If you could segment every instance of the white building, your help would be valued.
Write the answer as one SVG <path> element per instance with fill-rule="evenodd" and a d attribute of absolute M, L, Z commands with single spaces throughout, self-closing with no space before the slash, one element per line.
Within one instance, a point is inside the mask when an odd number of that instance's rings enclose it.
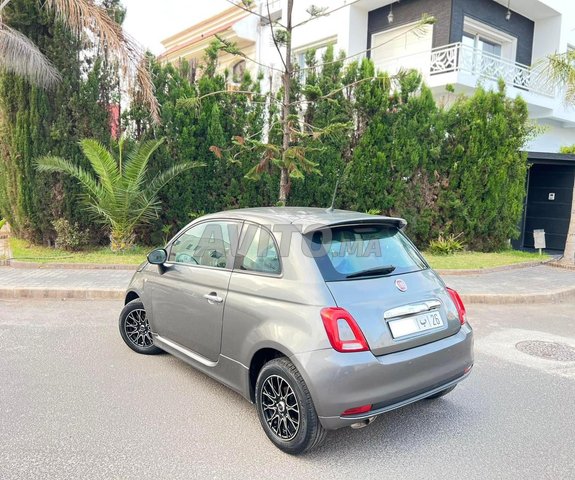
<path fill-rule="evenodd" d="M 532 230 L 537 227 L 546 229 L 548 248 L 562 250 L 566 238 L 575 171 L 575 156 L 558 155 L 561 146 L 575 144 L 575 108 L 565 105 L 562 92 L 549 85 L 539 63 L 546 55 L 575 47 L 575 2 L 563 0 L 372 0 L 294 0 L 293 25 L 299 25 L 293 31 L 292 44 L 295 61 L 302 63 L 305 50 L 315 48 L 321 56 L 322 48 L 330 44 L 354 58 L 369 56 L 380 69 L 393 72 L 401 68 L 418 68 L 438 99 L 446 94 L 445 86 L 452 85 L 457 93 L 472 93 L 479 83 L 488 88 L 496 88 L 497 79 L 503 78 L 507 85 L 507 94 L 512 97 L 520 95 L 527 103 L 531 118 L 544 127 L 544 132 L 525 147 L 531 164 L 526 212 L 522 227 L 523 234 L 516 246 L 533 246 Z M 233 7 L 219 15 L 171 37 L 164 42 L 167 50 L 163 57 L 168 60 L 197 57 L 215 32 L 241 45 L 254 62 L 224 57 L 222 65 L 237 73 L 243 68 L 259 69 L 263 65 L 280 68 L 281 62 L 272 40 L 269 23 L 262 18 Z M 280 22 L 285 18 L 286 0 L 259 0 L 254 11 L 265 17 L 269 14 Z M 425 12 L 435 17 L 435 23 L 416 33 L 412 28 Z M 333 11 L 330 15 L 310 20 L 307 10 L 312 4 Z"/>

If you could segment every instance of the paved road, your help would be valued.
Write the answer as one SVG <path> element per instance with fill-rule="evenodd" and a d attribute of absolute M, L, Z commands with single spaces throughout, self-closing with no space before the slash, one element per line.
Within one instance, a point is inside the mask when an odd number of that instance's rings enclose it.
<path fill-rule="evenodd" d="M 330 435 L 324 447 L 296 459 L 274 449 L 261 430 L 253 407 L 235 394 L 171 356 L 140 357 L 122 344 L 115 325 L 120 303 L 113 301 L 13 301 L 0 301 L 0 479 L 32 479 L 319 478 L 438 479 L 448 478 L 483 479 L 571 479 L 575 470 L 575 412 L 575 363 L 541 360 L 519 352 L 514 345 L 521 340 L 552 340 L 575 344 L 575 304 L 524 306 L 477 306 L 469 310 L 477 335 L 476 367 L 472 376 L 445 399 L 413 405 L 388 414 L 364 430 L 340 430 Z"/>

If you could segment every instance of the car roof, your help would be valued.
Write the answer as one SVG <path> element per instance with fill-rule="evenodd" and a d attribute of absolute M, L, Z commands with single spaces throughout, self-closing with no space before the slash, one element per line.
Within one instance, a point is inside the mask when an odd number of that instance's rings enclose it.
<path fill-rule="evenodd" d="M 408 223 L 402 218 L 373 215 L 353 211 L 307 207 L 260 207 L 258 208 L 246 208 L 224 211 L 208 215 L 202 218 L 209 219 L 223 218 L 246 220 L 265 225 L 288 224 L 293 224 L 298 226 L 303 234 L 329 226 L 358 223 L 383 223 L 393 225 L 401 229 Z"/>

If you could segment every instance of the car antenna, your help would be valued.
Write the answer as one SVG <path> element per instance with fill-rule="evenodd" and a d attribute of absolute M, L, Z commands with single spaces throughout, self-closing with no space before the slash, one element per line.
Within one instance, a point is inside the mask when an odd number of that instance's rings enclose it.
<path fill-rule="evenodd" d="M 337 193 L 338 190 L 339 180 L 340 182 L 339 171 L 338 174 L 336 181 L 331 203 L 330 207 L 325 211 L 329 213 L 330 213 L 334 211 L 334 206 Z"/>

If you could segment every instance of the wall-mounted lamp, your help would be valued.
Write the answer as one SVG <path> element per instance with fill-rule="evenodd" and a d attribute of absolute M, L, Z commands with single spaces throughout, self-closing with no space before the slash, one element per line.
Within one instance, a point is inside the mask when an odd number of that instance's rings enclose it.
<path fill-rule="evenodd" d="M 508 0 L 508 6 L 507 11 L 505 17 L 506 21 L 509 21 L 511 17 L 510 4 L 510 0 Z"/>
<path fill-rule="evenodd" d="M 390 4 L 390 11 L 387 17 L 388 21 L 389 24 L 393 23 L 394 19 L 394 17 L 392 9 L 393 4 L 394 3 Z"/>

